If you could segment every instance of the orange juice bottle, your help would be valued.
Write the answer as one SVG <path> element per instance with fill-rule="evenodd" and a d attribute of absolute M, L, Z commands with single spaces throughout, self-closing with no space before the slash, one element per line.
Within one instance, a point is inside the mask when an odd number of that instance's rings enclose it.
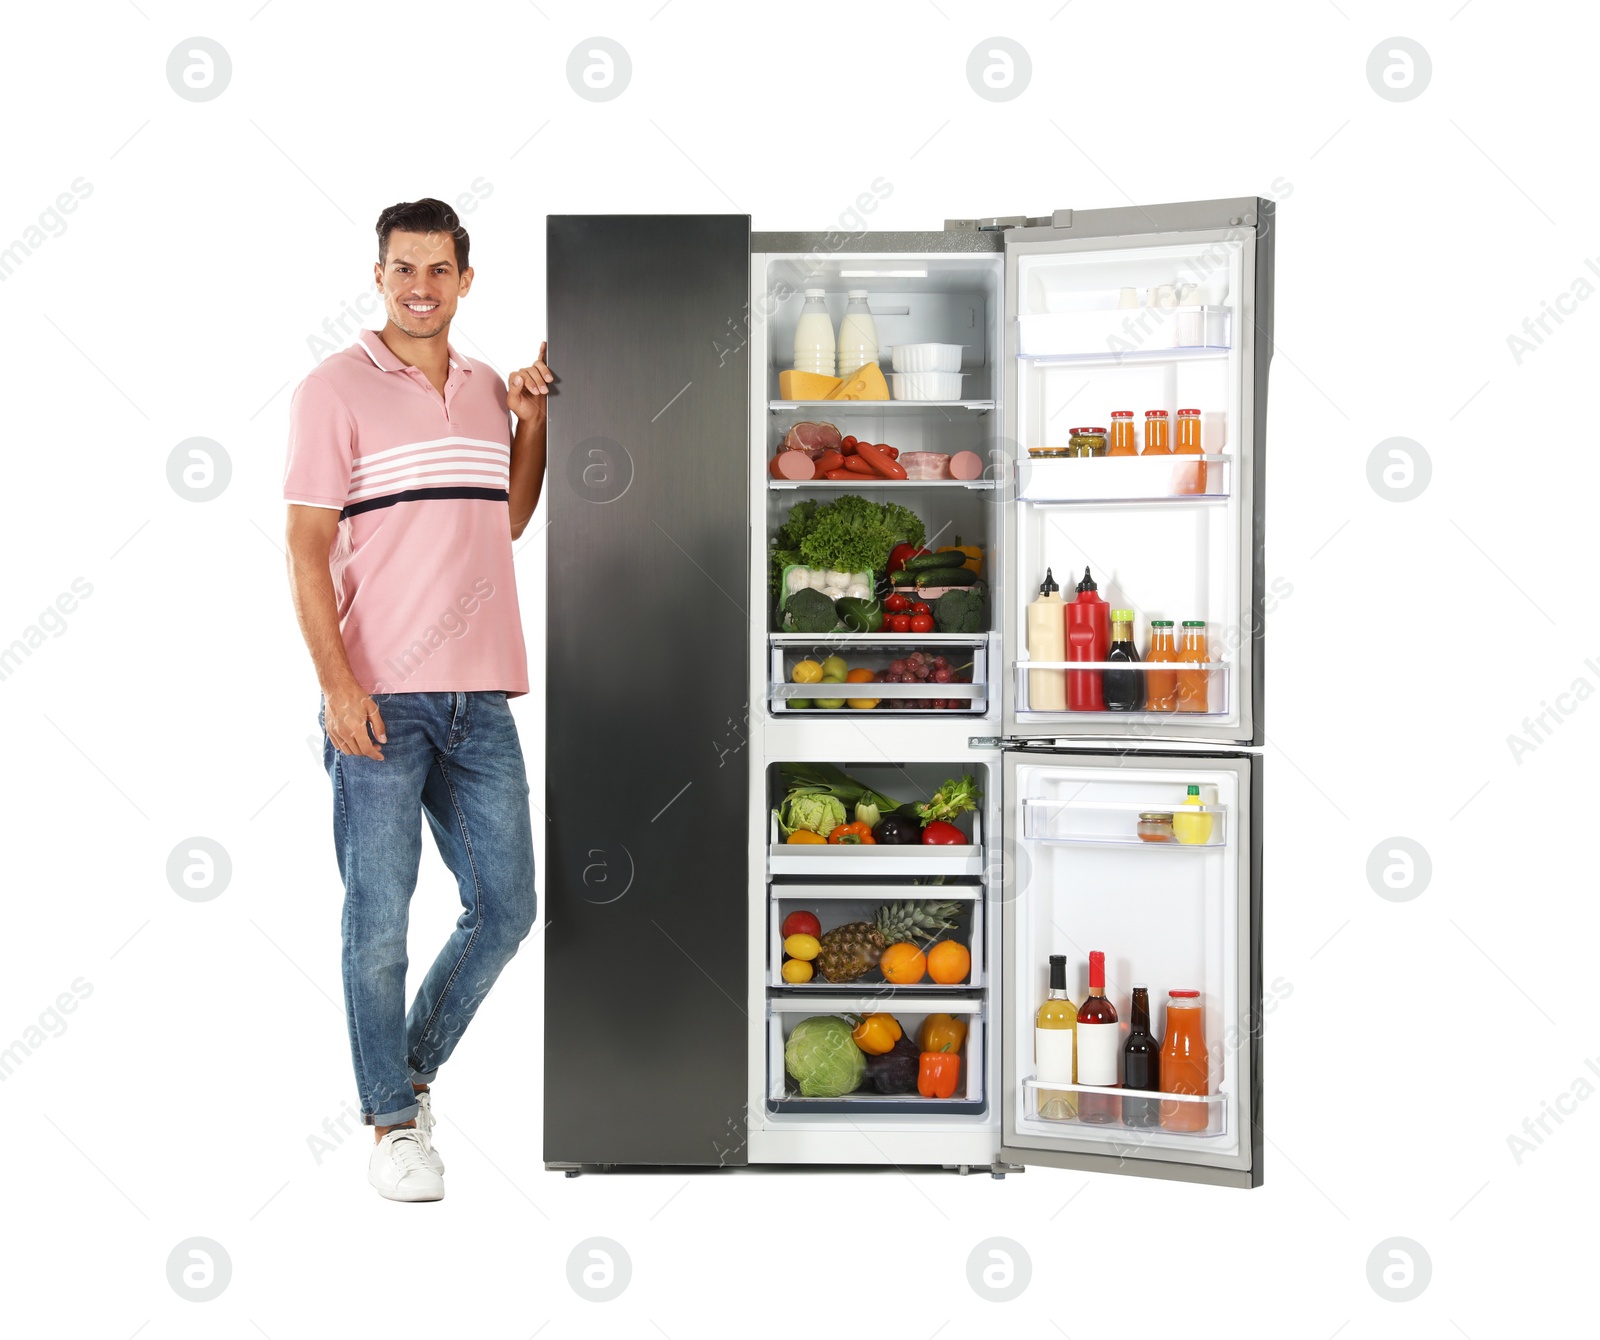
<path fill-rule="evenodd" d="M 1177 710 L 1181 712 L 1205 713 L 1209 711 L 1208 703 L 1209 671 L 1202 669 L 1180 669 L 1177 673 Z M 1177 658 L 1179 663 L 1187 665 L 1202 664 L 1209 660 L 1204 620 L 1185 620 L 1182 624 L 1182 641 Z"/>
<path fill-rule="evenodd" d="M 1203 455 L 1201 443 L 1201 411 L 1195 407 L 1177 410 L 1177 425 L 1175 455 Z M 1179 466 L 1174 472 L 1173 493 L 1202 494 L 1206 492 L 1206 463 Z"/>
<path fill-rule="evenodd" d="M 1154 712 L 1175 712 L 1177 708 L 1177 672 L 1173 670 L 1157 670 L 1153 668 L 1146 671 L 1146 710 Z M 1152 636 L 1146 662 L 1152 666 L 1158 663 L 1176 663 L 1179 658 L 1174 636 L 1173 620 L 1153 620 L 1151 624 Z"/>
<path fill-rule="evenodd" d="M 1111 413 L 1111 439 L 1106 455 L 1111 456 L 1133 456 L 1138 454 L 1136 443 L 1136 434 L 1133 411 L 1119 410 Z"/>
<path fill-rule="evenodd" d="M 1177 989 L 1168 992 L 1165 1035 L 1161 1049 L 1159 1067 L 1161 1093 L 1209 1095 L 1209 1060 L 1204 1034 L 1200 992 L 1192 989 Z M 1160 1124 L 1163 1129 L 1180 1132 L 1204 1131 L 1209 1123 L 1209 1105 L 1201 1103 L 1162 1101 L 1160 1105 Z"/>
<path fill-rule="evenodd" d="M 1166 410 L 1151 410 L 1146 412 L 1145 421 L 1143 455 L 1172 455 L 1169 434 L 1169 418 Z"/>

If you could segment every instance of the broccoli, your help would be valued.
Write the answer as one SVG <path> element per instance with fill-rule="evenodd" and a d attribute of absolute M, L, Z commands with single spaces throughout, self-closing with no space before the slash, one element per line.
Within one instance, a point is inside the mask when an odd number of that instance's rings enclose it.
<path fill-rule="evenodd" d="M 792 592 L 783 606 L 782 619 L 783 631 L 799 633 L 820 634 L 834 631 L 839 626 L 839 618 L 834 602 L 819 590 L 809 587 Z"/>
<path fill-rule="evenodd" d="M 943 633 L 972 634 L 986 631 L 988 621 L 986 588 L 980 585 L 947 591 L 933 603 L 933 614 L 936 630 Z"/>

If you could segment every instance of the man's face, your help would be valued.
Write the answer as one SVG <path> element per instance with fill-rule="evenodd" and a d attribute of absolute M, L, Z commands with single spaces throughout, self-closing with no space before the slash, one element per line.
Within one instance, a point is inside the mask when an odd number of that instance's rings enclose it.
<path fill-rule="evenodd" d="M 383 294 L 388 320 L 412 338 L 432 338 L 446 331 L 456 311 L 458 300 L 470 290 L 473 269 L 457 270 L 454 237 L 448 232 L 418 233 L 395 230 L 389 237 L 386 261 L 375 266 L 375 277 Z"/>

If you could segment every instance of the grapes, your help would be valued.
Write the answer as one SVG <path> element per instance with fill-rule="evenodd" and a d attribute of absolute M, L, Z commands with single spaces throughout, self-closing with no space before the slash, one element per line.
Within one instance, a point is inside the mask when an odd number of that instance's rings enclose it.
<path fill-rule="evenodd" d="M 889 670 L 896 675 L 903 675 L 907 669 L 907 662 L 903 659 L 898 659 L 890 663 Z M 896 679 L 887 682 L 898 682 Z"/>
<path fill-rule="evenodd" d="M 952 673 L 948 668 L 940 667 L 934 670 L 932 676 L 933 680 L 938 683 L 947 683 L 952 681 Z"/>

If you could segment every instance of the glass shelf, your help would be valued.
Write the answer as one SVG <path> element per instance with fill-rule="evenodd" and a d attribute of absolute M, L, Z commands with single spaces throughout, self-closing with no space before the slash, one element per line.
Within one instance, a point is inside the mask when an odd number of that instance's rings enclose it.
<path fill-rule="evenodd" d="M 993 490 L 996 485 L 993 479 L 964 480 L 895 480 L 863 476 L 858 480 L 837 480 L 817 479 L 798 481 L 768 479 L 769 489 L 805 489 L 857 491 L 889 488 L 897 490 L 934 488 L 961 488 L 975 490 Z"/>
<path fill-rule="evenodd" d="M 1015 679 L 1015 710 L 1019 716 L 1026 716 L 1030 725 L 1047 722 L 1073 723 L 1130 722 L 1151 725 L 1165 723 L 1180 724 L 1226 718 L 1230 712 L 1229 691 L 1231 664 L 1224 662 L 1189 663 L 1032 661 L 1020 660 L 1011 664 Z M 1207 672 L 1207 711 L 1152 712 L 1148 711 L 1075 711 L 1058 709 L 1038 710 L 1031 705 L 1030 671 L 1077 671 L 1102 672 L 1106 670 L 1180 673 Z"/>
<path fill-rule="evenodd" d="M 1226 1093 L 1204 1095 L 1170 1094 L 1153 1091 L 1101 1087 L 1028 1078 L 1021 1081 L 1024 1095 L 1023 1110 L 1028 1119 L 1049 1123 L 1052 1127 L 1068 1127 L 1125 1141 L 1157 1136 L 1196 1139 L 1214 1138 L 1226 1135 L 1229 1097 Z M 1155 1100 L 1162 1105 L 1158 1110 L 1162 1118 L 1171 1123 L 1147 1127 L 1125 1125 L 1120 1121 L 1101 1123 L 1084 1122 L 1074 1115 L 1055 1116 L 1046 1114 L 1064 1106 L 1061 1095 L 1070 1094 L 1103 1094 L 1126 1098 Z M 1189 1123 L 1188 1113 L 1197 1109 L 1203 1110 L 1205 1125 L 1199 1130 L 1176 1129 L 1177 1125 Z M 1192 1120 L 1197 1125 L 1200 1118 L 1195 1116 Z"/>
<path fill-rule="evenodd" d="M 940 401 L 892 400 L 769 400 L 769 411 L 773 413 L 823 409 L 856 413 L 884 410 L 908 413 L 922 411 L 951 409 L 983 414 L 992 411 L 995 406 L 994 400 L 962 400 Z"/>

